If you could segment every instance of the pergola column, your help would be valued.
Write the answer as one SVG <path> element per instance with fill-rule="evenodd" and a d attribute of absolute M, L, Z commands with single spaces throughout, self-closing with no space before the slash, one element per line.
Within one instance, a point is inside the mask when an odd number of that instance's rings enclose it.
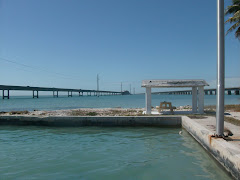
<path fill-rule="evenodd" d="M 151 114 L 151 87 L 146 87 L 146 91 L 145 96 L 146 102 L 145 100 L 146 104 L 146 114 Z"/>
<path fill-rule="evenodd" d="M 204 87 L 202 86 L 200 87 L 198 87 L 198 112 L 201 114 L 205 113 L 204 112 Z"/>
<path fill-rule="evenodd" d="M 197 113 L 197 87 L 192 87 L 192 113 Z"/>

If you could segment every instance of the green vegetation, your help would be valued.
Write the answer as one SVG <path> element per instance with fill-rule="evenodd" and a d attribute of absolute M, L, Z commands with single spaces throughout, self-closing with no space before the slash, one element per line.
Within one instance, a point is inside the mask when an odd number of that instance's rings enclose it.
<path fill-rule="evenodd" d="M 234 24 L 228 29 L 227 33 L 228 35 L 228 33 L 234 31 L 232 30 L 236 30 L 235 34 L 236 38 L 238 38 L 240 41 L 240 0 L 232 0 L 232 5 L 227 7 L 226 11 L 225 12 L 226 15 L 232 14 L 232 18 L 231 16 L 225 23 L 229 23 Z"/>
<path fill-rule="evenodd" d="M 234 105 L 225 105 L 224 108 L 225 106 L 225 111 L 227 111 L 240 112 L 240 105 L 238 104 Z M 210 106 L 206 106 L 204 107 L 206 114 L 207 112 L 211 113 L 215 113 L 216 111 L 216 106 L 214 105 L 208 105 Z"/>
<path fill-rule="evenodd" d="M 226 117 L 225 115 L 224 120 L 226 122 L 228 122 L 235 125 L 240 126 L 240 120 L 238 120 L 232 117 Z"/>
<path fill-rule="evenodd" d="M 80 110 L 73 110 L 70 115 L 73 116 L 84 116 L 85 114 L 85 112 Z"/>
<path fill-rule="evenodd" d="M 225 105 L 225 110 L 227 110 L 235 112 L 240 112 L 240 105 Z"/>
<path fill-rule="evenodd" d="M 28 114 L 30 112 L 28 111 L 12 111 L 8 113 L 11 115 L 19 115 Z"/>
<path fill-rule="evenodd" d="M 206 119 L 208 117 L 198 114 L 200 115 L 197 114 L 195 115 L 187 115 L 187 117 L 189 117 L 191 119 Z M 208 114 L 207 113 L 207 115 L 208 115 Z"/>
<path fill-rule="evenodd" d="M 85 115 L 89 116 L 94 116 L 99 115 L 95 112 L 90 112 Z"/>

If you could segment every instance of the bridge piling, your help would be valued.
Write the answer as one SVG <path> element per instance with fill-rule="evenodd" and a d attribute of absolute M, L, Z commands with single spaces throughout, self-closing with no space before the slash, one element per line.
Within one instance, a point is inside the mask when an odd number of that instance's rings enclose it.
<path fill-rule="evenodd" d="M 72 95 L 72 91 L 68 91 L 68 95 L 68 97 L 72 97 Z M 69 92 L 70 92 L 71 92 L 70 94 Z"/>
<path fill-rule="evenodd" d="M 235 93 L 235 95 L 239 95 L 239 90 L 236 90 Z"/>
<path fill-rule="evenodd" d="M 10 95 L 9 91 L 10 92 L 11 91 L 7 90 L 7 95 L 6 97 L 4 91 L 6 90 L 3 90 L 2 93 L 2 99 L 6 99 L 5 98 L 9 99 Z"/>
<path fill-rule="evenodd" d="M 36 98 L 34 97 L 39 98 L 38 93 L 38 91 L 36 91 L 37 94 L 35 96 L 35 90 L 33 90 L 33 98 Z"/>
<path fill-rule="evenodd" d="M 55 91 L 53 91 L 53 97 L 58 97 L 58 91 L 56 91 L 56 95 L 55 96 Z"/>

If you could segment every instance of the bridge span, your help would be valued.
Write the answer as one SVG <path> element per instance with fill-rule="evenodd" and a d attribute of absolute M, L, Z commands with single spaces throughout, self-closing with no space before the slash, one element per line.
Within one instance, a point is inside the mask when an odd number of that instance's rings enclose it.
<path fill-rule="evenodd" d="M 70 97 L 72 97 L 72 93 L 75 92 L 77 92 L 79 96 L 84 96 L 82 95 L 90 96 L 94 96 L 113 95 L 120 95 L 124 94 L 122 92 L 112 91 L 99 91 L 95 90 L 77 89 L 59 88 L 41 87 L 23 86 L 4 85 L 0 85 L 0 90 L 2 90 L 2 99 L 6 99 L 5 98 L 9 99 L 10 95 L 10 91 L 32 91 L 32 97 L 35 98 L 39 98 L 39 91 L 48 91 L 53 92 L 53 97 L 58 97 L 58 93 L 61 92 L 67 92 L 67 96 Z"/>
<path fill-rule="evenodd" d="M 179 91 L 173 91 L 157 92 L 152 93 L 154 94 L 161 94 L 176 95 L 190 95 L 192 94 L 192 90 L 183 90 Z M 239 95 L 240 89 L 240 87 L 232 87 L 230 88 L 225 88 L 225 94 L 229 95 L 236 94 L 234 95 Z M 205 89 L 204 91 L 205 95 L 216 95 L 216 89 L 214 88 L 212 89 Z"/>

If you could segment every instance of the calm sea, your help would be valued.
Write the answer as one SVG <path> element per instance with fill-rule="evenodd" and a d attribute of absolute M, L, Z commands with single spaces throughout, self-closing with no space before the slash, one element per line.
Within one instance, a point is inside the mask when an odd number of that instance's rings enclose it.
<path fill-rule="evenodd" d="M 145 108 L 145 95 L 136 95 L 114 96 L 102 96 L 98 97 L 94 96 L 86 96 L 80 97 L 76 95 L 72 97 L 61 96 L 57 98 L 53 98 L 52 96 L 41 96 L 37 99 L 33 99 L 32 97 L 28 96 L 11 96 L 10 99 L 0 99 L 0 111 L 25 110 L 30 110 L 28 111 L 37 110 L 52 110 L 65 109 L 88 108 L 112 108 L 116 107 L 127 108 Z M 152 95 L 152 105 L 155 106 L 159 105 L 163 101 L 170 101 L 175 106 L 191 105 L 192 99 L 192 95 Z M 225 95 L 225 104 L 240 104 L 240 95 Z M 205 98 L 205 105 L 216 105 L 216 95 L 206 95 Z"/>
<path fill-rule="evenodd" d="M 114 180 L 131 179 L 148 180 L 153 179 L 202 180 L 217 180 L 222 179 L 226 180 L 231 179 L 215 160 L 185 131 L 180 128 L 179 129 L 171 128 L 109 128 L 95 127 L 61 128 L 37 127 L 29 127 L 0 126 L 0 179 L 34 179 L 38 180 L 43 179 L 84 179 L 88 180 L 95 179 Z M 179 130 L 182 130 L 183 134 L 179 135 Z"/>

